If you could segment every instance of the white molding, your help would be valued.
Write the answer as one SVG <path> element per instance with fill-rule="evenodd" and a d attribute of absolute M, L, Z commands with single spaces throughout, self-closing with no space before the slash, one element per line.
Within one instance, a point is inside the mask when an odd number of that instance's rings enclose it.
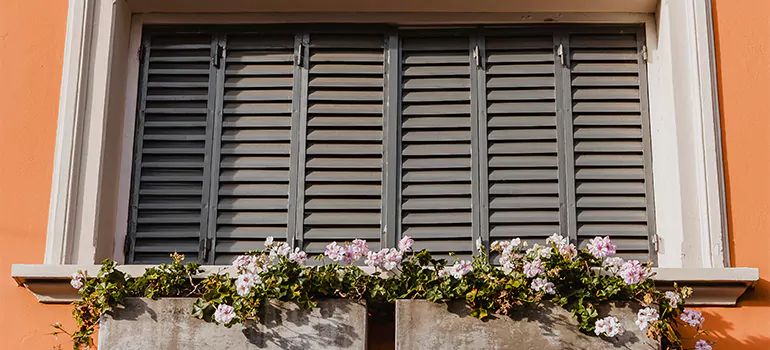
<path fill-rule="evenodd" d="M 88 82 L 90 73 L 89 68 L 91 49 L 91 27 L 94 21 L 94 0 L 70 0 L 69 2 L 59 109 L 51 195 L 47 230 L 46 247 L 44 261 L 51 264 L 64 264 L 69 262 L 67 258 L 72 249 L 73 217 L 77 207 L 80 159 Z"/>
<path fill-rule="evenodd" d="M 106 11 L 109 2 L 115 7 L 115 0 L 71 0 L 70 25 L 79 32 L 68 29 L 60 115 L 46 257 L 46 263 L 93 263 L 100 255 L 95 251 L 108 233 L 112 252 L 102 255 L 121 261 L 127 221 L 139 62 L 137 55 L 143 24 L 221 23 L 277 23 L 306 22 L 431 24 L 462 23 L 645 23 L 647 32 L 649 89 L 656 227 L 661 243 L 658 264 L 665 267 L 721 267 L 727 265 L 722 250 L 723 238 L 718 154 L 715 150 L 717 127 L 714 123 L 713 95 L 707 24 L 704 24 L 703 0 L 664 1 L 656 14 L 620 13 L 300 13 L 165 14 L 157 13 L 132 15 L 129 39 L 115 39 L 108 35 L 97 35 L 99 59 L 109 59 L 115 47 L 128 48 L 127 64 L 117 67 L 89 62 L 90 52 L 75 54 L 90 48 L 90 32 L 104 30 L 111 33 L 116 10 Z M 126 80 L 121 140 L 105 140 L 103 127 L 108 116 L 104 94 L 109 95 L 110 77 L 104 69 L 121 70 Z M 122 146 L 116 196 L 100 196 L 104 142 L 120 142 Z M 110 226 L 114 231 L 97 234 L 99 207 L 108 204 L 115 208 Z M 80 13 L 76 5 L 103 4 L 95 21 Z M 89 120 L 90 133 L 84 133 L 83 120 Z M 80 144 L 89 145 L 85 152 L 80 152 Z M 84 101 L 96 101 L 88 109 Z M 106 198 L 119 203 L 101 203 Z M 86 174 L 88 181 L 84 183 L 81 174 Z"/>

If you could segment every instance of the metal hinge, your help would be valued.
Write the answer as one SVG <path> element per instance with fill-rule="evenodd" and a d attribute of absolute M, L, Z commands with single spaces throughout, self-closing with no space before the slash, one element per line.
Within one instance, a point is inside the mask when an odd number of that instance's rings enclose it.
<path fill-rule="evenodd" d="M 566 65 L 565 59 L 564 50 L 563 44 L 559 44 L 557 51 L 557 54 L 559 58 L 560 62 L 561 65 L 564 66 Z"/>
<path fill-rule="evenodd" d="M 481 67 L 481 61 L 480 57 L 479 48 L 477 44 L 474 48 L 473 52 L 473 56 L 475 61 L 476 67 Z"/>
<path fill-rule="evenodd" d="M 136 221 L 130 221 L 129 224 L 129 234 L 126 234 L 124 238 L 124 243 L 123 252 L 126 256 L 130 253 L 132 246 L 131 248 L 132 238 L 131 240 L 132 235 L 131 232 L 133 232 L 135 236 L 136 226 Z"/>
<path fill-rule="evenodd" d="M 646 45 L 643 45 L 641 51 L 644 62 L 647 62 L 648 60 L 648 50 Z"/>
<path fill-rule="evenodd" d="M 204 261 L 208 261 L 210 249 L 211 249 L 211 242 L 212 242 L 211 238 L 205 238 L 202 243 L 203 243 L 203 255 L 202 260 Z"/>
<path fill-rule="evenodd" d="M 217 68 L 221 67 L 220 66 L 221 60 L 223 53 L 223 48 L 221 45 L 217 45 L 216 48 L 212 54 L 211 61 L 213 66 Z"/>
<path fill-rule="evenodd" d="M 297 49 L 297 51 L 295 55 L 295 65 L 299 67 L 303 66 L 304 50 L 304 45 L 303 43 L 299 43 Z"/>
<path fill-rule="evenodd" d="M 651 237 L 653 246 L 653 248 L 656 253 L 659 252 L 659 236 L 656 234 Z"/>
<path fill-rule="evenodd" d="M 139 48 L 137 52 L 137 57 L 140 62 L 144 59 L 145 51 L 145 46 L 143 43 Z"/>

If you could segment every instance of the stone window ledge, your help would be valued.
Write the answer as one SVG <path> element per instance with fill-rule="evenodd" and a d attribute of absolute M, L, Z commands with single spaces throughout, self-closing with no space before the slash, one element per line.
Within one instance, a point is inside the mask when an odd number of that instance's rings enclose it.
<path fill-rule="evenodd" d="M 654 268 L 656 274 L 653 278 L 662 290 L 677 284 L 691 286 L 694 290 L 694 294 L 688 301 L 688 305 L 697 306 L 736 306 L 740 297 L 759 280 L 759 272 L 757 268 Z M 79 270 L 85 271 L 90 276 L 96 276 L 101 266 L 97 265 L 56 265 L 34 264 L 14 264 L 12 268 L 11 274 L 18 284 L 26 288 L 36 296 L 39 302 L 54 304 L 69 303 L 79 298 L 76 290 L 71 287 L 69 283 L 71 276 Z M 130 276 L 141 276 L 150 265 L 122 265 L 117 268 Z M 205 277 L 211 274 L 229 272 L 232 276 L 236 272 L 229 266 L 201 266 L 203 271 L 200 276 Z M 373 273 L 374 269 L 367 267 L 363 267 L 364 271 Z"/>

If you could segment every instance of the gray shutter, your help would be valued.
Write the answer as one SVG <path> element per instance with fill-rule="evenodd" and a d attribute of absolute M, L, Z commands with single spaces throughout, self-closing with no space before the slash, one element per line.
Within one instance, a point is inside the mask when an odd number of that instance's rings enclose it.
<path fill-rule="evenodd" d="M 330 241 L 349 241 L 357 238 L 366 239 L 372 249 L 378 249 L 381 233 L 383 142 L 384 51 L 385 34 L 311 34 L 307 37 L 309 46 L 306 65 L 308 69 L 307 106 L 304 159 L 299 172 L 305 176 L 300 182 L 300 191 L 304 190 L 304 201 L 297 217 L 302 218 L 301 247 L 310 254 L 322 253 Z"/>
<path fill-rule="evenodd" d="M 186 254 L 188 261 L 203 261 L 203 244 L 205 236 L 207 213 L 205 206 L 208 200 L 209 152 L 212 132 L 211 87 L 215 71 L 210 68 L 210 60 L 213 47 L 211 34 L 148 34 L 143 39 L 142 71 L 135 143 L 131 207 L 129 222 L 127 263 L 149 264 L 170 261 L 169 254 L 176 252 Z"/>
<path fill-rule="evenodd" d="M 228 35 L 225 45 L 222 85 L 219 89 L 221 114 L 221 128 L 216 136 L 222 139 L 214 146 L 215 162 L 219 164 L 217 180 L 214 185 L 216 220 L 210 227 L 215 233 L 214 255 L 213 262 L 217 264 L 228 264 L 235 256 L 251 250 L 264 249 L 263 243 L 266 237 L 273 236 L 277 240 L 285 240 L 288 236 L 292 121 L 295 79 L 294 54 L 295 35 L 278 33 L 264 34 L 233 33 Z"/>
<path fill-rule="evenodd" d="M 543 244 L 546 237 L 558 231 L 567 236 L 563 207 L 565 200 L 559 179 L 564 178 L 561 153 L 557 111 L 557 83 L 556 68 L 561 66 L 555 61 L 554 36 L 548 29 L 535 32 L 490 34 L 485 37 L 486 77 L 485 94 L 481 97 L 486 99 L 486 121 L 482 128 L 486 164 L 482 164 L 482 177 L 487 180 L 489 241 L 506 240 L 517 237 L 529 242 Z"/>
<path fill-rule="evenodd" d="M 401 127 L 402 131 L 401 166 L 401 233 L 416 238 L 415 250 L 430 249 L 437 256 L 445 256 L 450 252 L 456 252 L 460 258 L 467 258 L 472 252 L 472 240 L 473 224 L 472 216 L 471 115 L 471 93 L 470 38 L 466 35 L 432 35 L 404 33 L 401 40 L 402 56 L 402 91 Z"/>
<path fill-rule="evenodd" d="M 573 109 L 574 181 L 576 196 L 576 213 L 577 237 L 581 247 L 585 246 L 588 239 L 598 235 L 610 235 L 617 246 L 621 257 L 646 261 L 650 258 L 651 236 L 654 230 L 652 202 L 649 133 L 647 107 L 647 93 L 645 63 L 642 57 L 643 33 L 641 28 L 609 29 L 596 32 L 574 33 L 569 36 L 567 49 L 569 54 L 571 96 Z"/>

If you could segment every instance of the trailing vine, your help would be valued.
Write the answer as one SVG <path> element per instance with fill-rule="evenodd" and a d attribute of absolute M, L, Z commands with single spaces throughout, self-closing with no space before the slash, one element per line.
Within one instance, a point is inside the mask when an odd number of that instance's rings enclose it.
<path fill-rule="evenodd" d="M 650 268 L 639 263 L 615 257 L 615 246 L 608 237 L 592 239 L 585 250 L 578 250 L 563 237 L 553 234 L 544 247 L 536 244 L 531 247 L 519 239 L 491 243 L 489 252 L 477 241 L 478 254 L 470 261 L 455 259 L 451 264 L 445 259 L 435 259 L 428 250 L 413 252 L 413 239 L 404 236 L 397 248 L 370 251 L 364 240 L 329 244 L 324 254 L 316 256 L 317 264 L 306 265 L 307 254 L 296 248 L 292 251 L 288 244 L 267 239 L 264 250 L 250 252 L 237 258 L 233 264 L 237 274 L 217 273 L 202 277 L 199 263 L 183 263 L 184 255 L 172 254 L 173 263 L 147 269 L 142 276 L 131 277 L 118 270 L 114 261 L 105 261 L 96 277 L 90 277 L 80 270 L 70 281 L 82 297 L 72 305 L 77 329 L 69 333 L 58 322 L 53 333 L 71 335 L 76 350 L 93 348 L 93 334 L 102 316 L 121 306 L 125 297 L 196 297 L 191 316 L 228 327 L 258 319 L 261 308 L 268 299 L 291 302 L 305 308 L 317 307 L 317 300 L 329 298 L 364 300 L 371 306 L 394 302 L 398 299 L 425 299 L 436 303 L 462 299 L 470 307 L 473 318 L 484 319 L 492 314 L 507 315 L 516 310 L 549 301 L 571 312 L 578 322 L 580 331 L 602 337 L 616 337 L 624 331 L 623 327 L 639 327 L 651 338 L 661 341 L 670 349 L 682 349 L 684 338 L 678 329 L 689 327 L 695 328 L 693 339 L 709 335 L 702 327 L 704 318 L 698 311 L 684 309 L 684 301 L 692 292 L 691 288 L 674 286 L 673 290 L 664 292 L 656 289 Z M 613 301 L 634 301 L 642 305 L 634 325 L 621 325 L 616 317 L 599 314 L 599 306 Z M 700 338 L 694 348 L 698 350 L 710 350 L 713 343 Z M 376 273 L 367 273 L 355 264 L 362 259 Z"/>

